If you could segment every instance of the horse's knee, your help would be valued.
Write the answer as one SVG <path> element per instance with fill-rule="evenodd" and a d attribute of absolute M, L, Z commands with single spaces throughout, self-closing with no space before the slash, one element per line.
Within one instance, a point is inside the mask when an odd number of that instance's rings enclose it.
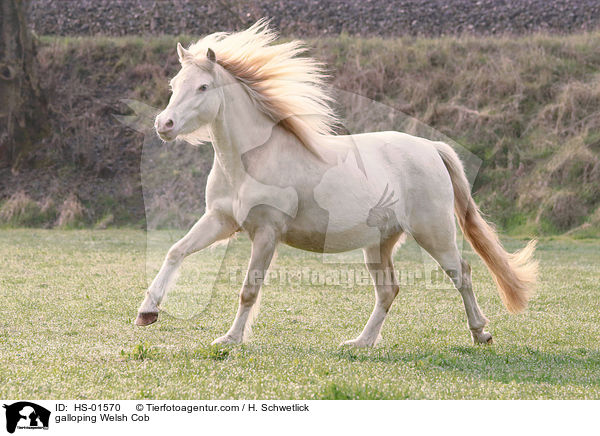
<path fill-rule="evenodd" d="M 399 288 L 396 284 L 391 286 L 385 286 L 377 290 L 377 301 L 380 306 L 387 312 L 399 292 Z"/>
<path fill-rule="evenodd" d="M 244 287 L 240 293 L 240 304 L 244 306 L 252 306 L 256 300 L 258 295 L 259 290 L 253 286 Z"/>
<path fill-rule="evenodd" d="M 183 248 L 179 243 L 174 244 L 169 250 L 167 254 L 167 260 L 171 263 L 176 263 L 180 262 L 184 258 L 186 254 L 184 249 Z"/>

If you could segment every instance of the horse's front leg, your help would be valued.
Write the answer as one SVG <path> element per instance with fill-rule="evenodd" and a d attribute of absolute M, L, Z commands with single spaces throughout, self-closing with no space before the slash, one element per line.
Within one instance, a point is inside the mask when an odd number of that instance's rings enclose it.
<path fill-rule="evenodd" d="M 277 232 L 272 227 L 264 227 L 258 229 L 253 236 L 251 257 L 246 277 L 240 293 L 238 310 L 234 321 L 228 332 L 223 336 L 215 340 L 212 344 L 235 344 L 240 343 L 247 338 L 251 325 L 253 316 L 258 307 L 256 303 L 260 290 L 262 284 L 279 240 Z"/>
<path fill-rule="evenodd" d="M 150 325 L 158 319 L 158 307 L 169 288 L 173 283 L 178 269 L 186 256 L 203 249 L 215 242 L 230 237 L 238 227 L 234 220 L 218 212 L 208 211 L 190 230 L 185 236 L 171 247 L 163 263 L 159 272 L 146 292 L 146 296 L 139 309 L 135 324 L 141 326 Z"/>

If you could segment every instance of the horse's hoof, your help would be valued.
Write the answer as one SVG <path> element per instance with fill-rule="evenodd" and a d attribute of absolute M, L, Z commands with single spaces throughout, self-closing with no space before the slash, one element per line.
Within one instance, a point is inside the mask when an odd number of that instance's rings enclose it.
<path fill-rule="evenodd" d="M 157 321 L 158 317 L 158 312 L 147 312 L 145 313 L 138 313 L 138 314 L 134 322 L 135 325 L 140 326 L 146 326 L 152 324 Z"/>
<path fill-rule="evenodd" d="M 369 348 L 373 346 L 375 344 L 369 344 L 363 341 L 357 339 L 351 340 L 350 340 L 342 342 L 339 347 L 356 348 Z"/>
<path fill-rule="evenodd" d="M 472 331 L 473 343 L 476 344 L 482 344 L 489 345 L 493 344 L 493 340 L 492 336 L 489 332 L 483 331 L 483 328 L 480 332 Z"/>
<path fill-rule="evenodd" d="M 239 344 L 243 341 L 241 339 L 237 339 L 232 337 L 228 335 L 224 335 L 214 340 L 211 345 L 234 345 Z"/>

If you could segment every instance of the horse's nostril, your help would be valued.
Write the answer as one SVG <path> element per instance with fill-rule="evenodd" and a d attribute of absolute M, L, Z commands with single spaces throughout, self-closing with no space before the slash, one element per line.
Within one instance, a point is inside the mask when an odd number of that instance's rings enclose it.
<path fill-rule="evenodd" d="M 166 121 L 165 126 L 166 127 L 170 129 L 171 128 L 172 128 L 174 124 L 172 119 L 170 119 Z"/>

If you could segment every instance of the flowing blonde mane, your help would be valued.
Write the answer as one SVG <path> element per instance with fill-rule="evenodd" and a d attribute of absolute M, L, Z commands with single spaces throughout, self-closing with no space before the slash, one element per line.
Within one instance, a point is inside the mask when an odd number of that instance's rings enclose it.
<path fill-rule="evenodd" d="M 333 133 L 334 127 L 338 121 L 330 105 L 332 99 L 325 89 L 325 74 L 321 63 L 312 58 L 298 55 L 305 53 L 307 49 L 302 41 L 297 40 L 281 44 L 271 45 L 279 37 L 268 25 L 268 20 L 262 19 L 246 30 L 235 33 L 218 32 L 207 36 L 190 46 L 188 50 L 192 55 L 192 61 L 201 65 L 206 63 L 206 53 L 209 48 L 215 51 L 217 62 L 244 86 L 255 103 L 258 109 L 296 135 L 307 148 L 315 153 L 314 140 L 316 135 Z"/>

